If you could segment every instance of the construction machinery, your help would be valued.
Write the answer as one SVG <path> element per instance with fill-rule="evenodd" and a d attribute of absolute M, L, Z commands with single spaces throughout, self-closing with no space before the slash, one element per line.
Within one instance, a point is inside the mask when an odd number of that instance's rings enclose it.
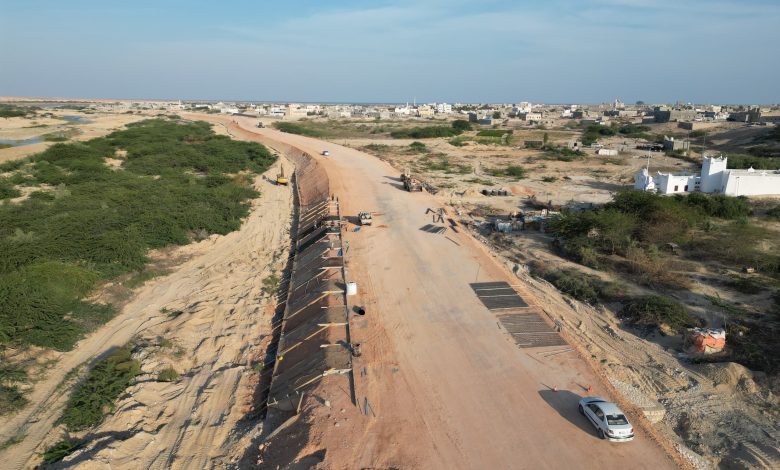
<path fill-rule="evenodd" d="M 410 192 L 421 191 L 423 190 L 423 185 L 421 181 L 417 179 L 412 176 L 408 167 L 406 167 L 401 175 L 401 179 L 404 185 L 404 189 Z"/>
<path fill-rule="evenodd" d="M 372 225 L 372 216 L 371 212 L 365 211 L 361 211 L 363 212 L 359 212 L 358 217 L 360 224 L 365 226 L 368 225 Z"/>
<path fill-rule="evenodd" d="M 276 184 L 279 185 L 288 185 L 289 181 L 289 179 L 285 176 L 284 172 L 284 168 L 283 165 L 280 165 L 280 172 L 281 173 L 277 174 L 276 180 Z"/>

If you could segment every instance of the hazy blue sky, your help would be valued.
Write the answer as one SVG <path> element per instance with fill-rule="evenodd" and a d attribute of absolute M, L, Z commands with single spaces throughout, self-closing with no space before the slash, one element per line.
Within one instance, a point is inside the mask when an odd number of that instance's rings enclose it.
<path fill-rule="evenodd" d="M 546 0 L 534 1 L 484 0 L 396 0 L 204 1 L 188 0 L 66 1 L 0 0 L 0 95 L 33 96 L 328 101 L 388 101 L 509 102 L 599 102 L 620 98 L 625 101 L 780 102 L 780 0 Z"/>

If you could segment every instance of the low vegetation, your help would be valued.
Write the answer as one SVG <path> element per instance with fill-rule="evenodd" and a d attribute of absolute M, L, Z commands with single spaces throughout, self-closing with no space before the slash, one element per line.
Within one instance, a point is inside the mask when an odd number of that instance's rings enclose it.
<path fill-rule="evenodd" d="M 485 172 L 493 176 L 500 177 L 505 177 L 515 179 L 517 180 L 525 178 L 527 174 L 525 168 L 515 165 L 509 165 L 502 168 L 484 168 Z"/>
<path fill-rule="evenodd" d="M 531 267 L 531 275 L 544 279 L 552 284 L 560 291 L 578 300 L 589 303 L 594 303 L 598 301 L 609 301 L 623 299 L 625 295 L 625 287 L 617 283 L 604 281 L 597 277 L 572 269 L 562 269 L 552 268 L 540 262 L 532 262 Z"/>
<path fill-rule="evenodd" d="M 132 358 L 132 346 L 128 345 L 117 350 L 106 358 L 98 362 L 89 372 L 83 382 L 77 386 L 66 404 L 62 415 L 59 421 L 70 431 L 79 431 L 95 425 L 101 422 L 104 416 L 113 410 L 115 401 L 125 390 L 140 371 L 140 363 Z"/>
<path fill-rule="evenodd" d="M 780 169 L 780 157 L 752 155 L 738 154 L 728 154 L 728 168 L 743 169 L 753 168 L 757 170 L 775 170 Z"/>
<path fill-rule="evenodd" d="M 22 107 L 14 105 L 8 104 L 0 104 L 0 118 L 21 117 L 30 117 L 35 116 L 37 108 L 31 107 Z"/>
<path fill-rule="evenodd" d="M 249 199 L 258 196 L 244 175 L 264 171 L 275 159 L 264 147 L 215 135 L 207 124 L 150 120 L 133 124 L 106 137 L 79 143 L 54 145 L 41 154 L 0 165 L 0 171 L 12 174 L 3 187 L 13 196 L 21 185 L 34 188 L 29 197 L 21 202 L 0 204 L 0 347 L 7 345 L 18 347 L 32 345 L 64 351 L 70 349 L 86 333 L 111 318 L 115 310 L 109 305 L 90 303 L 83 300 L 102 282 L 130 272 L 140 272 L 129 284 L 142 282 L 154 274 L 143 271 L 149 249 L 188 243 L 198 234 L 225 234 L 239 228 L 249 208 Z M 113 157 L 120 148 L 128 153 L 119 170 L 111 169 L 105 162 L 104 157 Z M 0 397 L 0 409 L 20 402 L 9 391 Z"/>
<path fill-rule="evenodd" d="M 401 139 L 408 138 L 421 139 L 443 137 L 453 137 L 462 133 L 462 131 L 452 127 L 442 126 L 428 126 L 424 127 L 417 127 L 394 130 L 389 134 L 394 138 Z"/>
<path fill-rule="evenodd" d="M 725 278 L 724 285 L 743 294 L 756 295 L 765 292 L 780 279 L 780 258 L 773 244 L 778 238 L 776 232 L 756 222 L 747 199 L 697 193 L 668 197 L 628 190 L 615 195 L 613 201 L 598 209 L 579 212 L 565 212 L 548 223 L 548 230 L 556 236 L 555 244 L 563 255 L 584 265 L 612 272 L 657 291 L 664 289 L 689 289 L 691 282 L 687 274 L 690 263 L 703 261 L 719 263 L 719 270 L 737 271 L 747 266 L 755 268 L 759 274 L 748 276 L 733 275 Z M 723 309 L 729 316 L 730 328 L 741 331 L 741 336 L 734 342 L 733 357 L 746 365 L 768 371 L 778 367 L 778 360 L 758 360 L 772 355 L 773 342 L 765 336 L 776 328 L 757 324 L 757 312 L 740 310 L 736 313 Z M 623 316 L 636 325 L 665 325 L 675 330 L 699 324 L 680 304 L 668 297 L 649 296 L 627 302 L 622 312 Z M 585 283 L 567 280 L 559 289 L 584 298 L 594 298 L 595 289 L 589 289 Z"/>
<path fill-rule="evenodd" d="M 650 141 L 654 141 L 658 140 L 658 136 L 649 134 L 650 127 L 641 125 L 631 124 L 626 124 L 621 126 L 616 123 L 609 125 L 602 125 L 596 124 L 587 126 L 584 131 L 582 137 L 582 144 L 588 146 L 597 142 L 600 138 L 618 135 L 626 137 L 644 139 Z"/>
<path fill-rule="evenodd" d="M 325 137 L 325 132 L 303 124 L 291 122 L 277 121 L 272 124 L 273 127 L 283 132 L 300 135 L 318 138 Z"/>
<path fill-rule="evenodd" d="M 116 401 L 140 372 L 140 363 L 132 358 L 132 345 L 126 345 L 94 365 L 85 378 L 74 390 L 66 405 L 62 415 L 59 420 L 70 433 L 84 430 L 99 424 L 107 414 L 113 411 Z M 48 464 L 59 461 L 82 446 L 84 442 L 74 439 L 66 438 L 58 442 L 44 453 L 44 462 Z"/>
<path fill-rule="evenodd" d="M 672 298 L 656 295 L 650 295 L 637 298 L 631 300 L 626 303 L 621 311 L 621 315 L 628 319 L 631 323 L 642 326 L 652 326 L 665 325 L 674 330 L 679 330 L 686 327 L 698 326 L 701 323 L 691 315 L 684 306 Z"/>
<path fill-rule="evenodd" d="M 160 382 L 174 382 L 180 379 L 180 374 L 172 367 L 167 367 L 159 372 L 157 379 Z"/>

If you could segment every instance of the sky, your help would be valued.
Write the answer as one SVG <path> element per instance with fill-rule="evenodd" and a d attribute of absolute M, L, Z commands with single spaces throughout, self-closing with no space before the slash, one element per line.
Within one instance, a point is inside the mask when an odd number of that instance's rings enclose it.
<path fill-rule="evenodd" d="M 626 102 L 780 103 L 780 0 L 282 0 L 153 0 L 72 0 L 66 1 L 0 0 L 0 96 L 34 96 L 76 98 L 245 100 L 319 102 L 476 102 L 597 103 L 620 99 Z"/>

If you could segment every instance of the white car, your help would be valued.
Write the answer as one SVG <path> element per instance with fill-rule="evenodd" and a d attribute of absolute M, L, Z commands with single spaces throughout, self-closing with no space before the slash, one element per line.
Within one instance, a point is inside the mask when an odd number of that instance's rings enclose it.
<path fill-rule="evenodd" d="M 328 150 L 323 150 L 322 153 L 323 156 L 329 156 L 330 154 Z"/>
<path fill-rule="evenodd" d="M 607 401 L 600 397 L 584 397 L 579 402 L 579 412 L 585 416 L 596 428 L 600 438 L 616 442 L 630 441 L 634 439 L 634 433 L 633 428 L 624 414 L 616 404 Z"/>

